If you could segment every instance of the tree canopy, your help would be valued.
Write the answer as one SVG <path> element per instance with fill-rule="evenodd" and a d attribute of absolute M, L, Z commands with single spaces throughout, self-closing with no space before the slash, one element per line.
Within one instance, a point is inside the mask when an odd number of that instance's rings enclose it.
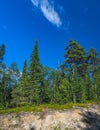
<path fill-rule="evenodd" d="M 28 63 L 26 59 L 23 64 L 22 72 L 19 71 L 16 62 L 11 63 L 10 67 L 6 67 L 6 66 L 3 60 L 4 58 L 5 50 L 5 46 L 3 43 L 0 47 L 0 107 L 2 108 L 7 107 L 24 106 L 28 105 L 37 104 L 36 105 L 44 103 L 65 104 L 71 102 L 75 103 L 76 102 L 83 103 L 89 101 L 100 101 L 100 59 L 98 56 L 98 54 L 94 48 L 90 48 L 90 49 L 91 50 L 87 51 L 81 46 L 79 42 L 72 40 L 71 39 L 65 48 L 64 61 L 59 67 L 58 69 L 53 69 L 45 66 L 40 63 L 40 59 L 38 49 L 38 40 L 36 40 L 36 41 L 33 48 L 33 50 Z"/>

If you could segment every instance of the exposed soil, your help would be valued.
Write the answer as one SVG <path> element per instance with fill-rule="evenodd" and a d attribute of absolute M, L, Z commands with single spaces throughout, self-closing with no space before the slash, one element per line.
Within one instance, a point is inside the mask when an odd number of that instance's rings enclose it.
<path fill-rule="evenodd" d="M 73 109 L 67 110 L 52 110 L 52 111 L 46 108 L 41 113 L 25 112 L 16 113 L 6 114 L 0 115 L 0 130 L 100 130 L 100 105 L 89 105 L 88 108 L 74 107 Z"/>

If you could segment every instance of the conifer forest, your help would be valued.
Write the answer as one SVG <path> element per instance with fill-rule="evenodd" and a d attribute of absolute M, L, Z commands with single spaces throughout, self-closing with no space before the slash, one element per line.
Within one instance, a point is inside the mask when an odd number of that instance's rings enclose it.
<path fill-rule="evenodd" d="M 29 50 L 31 55 L 28 62 L 27 60 L 23 61 L 23 65 L 22 72 L 19 71 L 18 67 L 16 62 L 11 63 L 11 64 L 8 68 L 4 62 L 6 46 L 3 44 L 0 45 L 0 108 L 8 108 L 24 106 L 30 105 L 49 104 L 58 104 L 77 103 L 82 103 L 94 101 L 95 102 L 100 101 L 100 56 L 99 58 L 98 53 L 94 48 L 90 48 L 87 52 L 85 49 L 79 42 L 72 40 L 68 41 L 70 42 L 66 44 L 64 56 L 64 61 L 57 68 L 53 69 L 43 65 L 40 63 L 40 59 L 38 51 L 38 43 L 37 39 L 34 45 L 33 50 Z M 52 63 L 52 59 L 50 59 L 51 61 Z"/>

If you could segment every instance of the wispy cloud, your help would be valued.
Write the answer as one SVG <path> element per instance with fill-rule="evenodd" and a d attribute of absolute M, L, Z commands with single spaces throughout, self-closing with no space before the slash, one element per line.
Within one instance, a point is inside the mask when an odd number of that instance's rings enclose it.
<path fill-rule="evenodd" d="M 31 2 L 32 2 L 34 6 L 38 7 L 39 4 L 38 0 L 31 0 Z"/>
<path fill-rule="evenodd" d="M 54 6 L 55 5 L 51 3 L 47 0 L 40 0 L 42 1 L 38 0 L 31 0 L 32 4 L 41 10 L 41 11 L 47 20 L 58 27 L 59 27 L 63 24 L 62 23 L 61 19 L 58 13 L 57 12 L 56 10 L 55 12 Z"/>

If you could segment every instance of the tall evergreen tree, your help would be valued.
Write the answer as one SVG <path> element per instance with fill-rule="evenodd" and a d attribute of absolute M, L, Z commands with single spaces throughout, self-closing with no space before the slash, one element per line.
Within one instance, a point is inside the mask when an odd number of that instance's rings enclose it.
<path fill-rule="evenodd" d="M 17 86 L 14 87 L 12 92 L 12 96 L 13 100 L 12 98 L 12 104 L 16 105 L 17 106 L 29 105 L 28 104 L 28 95 L 29 97 L 28 92 L 28 81 L 27 66 L 27 62 L 25 59 L 24 63 L 22 73 Z"/>
<path fill-rule="evenodd" d="M 29 79 L 29 83 L 30 89 L 29 87 L 30 98 L 29 96 L 30 100 L 30 104 L 33 103 L 34 103 L 38 104 L 39 102 L 39 97 L 40 89 L 39 88 L 41 84 L 40 80 L 41 82 L 41 67 L 38 51 L 38 41 L 36 41 L 34 46 L 32 54 L 30 58 L 29 73 L 30 78 Z"/>
<path fill-rule="evenodd" d="M 49 87 L 47 77 L 48 79 L 48 71 L 49 71 L 48 67 L 42 66 L 41 64 L 41 71 L 40 84 L 38 88 L 39 89 L 38 93 L 39 91 L 38 95 L 39 93 L 39 103 L 49 103 L 50 101 L 50 88 Z"/>
<path fill-rule="evenodd" d="M 89 76 L 91 80 L 92 84 L 91 90 L 92 89 L 91 91 L 94 98 L 91 99 L 96 100 L 98 99 L 98 97 L 97 94 L 98 96 L 97 91 L 96 78 L 96 74 L 97 76 L 99 72 L 100 74 L 99 65 L 100 67 L 99 62 L 99 60 L 98 55 L 95 49 L 94 48 L 90 48 L 89 55 L 88 56 L 89 70 Z M 97 77 L 98 79 L 98 76 Z"/>
<path fill-rule="evenodd" d="M 66 49 L 65 56 L 65 62 L 64 64 L 66 68 L 70 68 L 66 70 L 69 70 L 70 76 L 70 80 L 72 83 L 72 88 L 73 102 L 76 102 L 77 101 L 76 97 L 77 99 L 77 82 L 78 76 L 84 76 L 85 74 L 85 72 L 87 68 L 86 62 L 85 51 L 83 47 L 81 47 L 79 43 L 75 41 L 71 40 L 70 40 L 69 44 L 66 46 L 65 51 Z"/>
<path fill-rule="evenodd" d="M 97 54 L 96 50 L 94 48 L 90 48 L 90 51 L 87 53 L 81 45 L 77 42 L 73 40 L 70 40 L 68 45 L 66 46 L 65 53 L 65 62 L 57 69 L 49 69 L 40 64 L 40 60 L 38 52 L 38 41 L 36 41 L 30 59 L 29 67 L 27 64 L 27 61 L 25 60 L 23 65 L 22 74 L 19 72 L 16 62 L 12 63 L 8 69 L 4 63 L 3 64 L 3 59 L 5 52 L 5 46 L 3 43 L 0 47 L 0 107 L 21 106 L 23 106 L 35 104 L 50 103 L 54 103 L 63 104 L 71 102 L 79 102 L 83 103 L 87 100 L 98 101 L 100 101 L 100 59 Z"/>

